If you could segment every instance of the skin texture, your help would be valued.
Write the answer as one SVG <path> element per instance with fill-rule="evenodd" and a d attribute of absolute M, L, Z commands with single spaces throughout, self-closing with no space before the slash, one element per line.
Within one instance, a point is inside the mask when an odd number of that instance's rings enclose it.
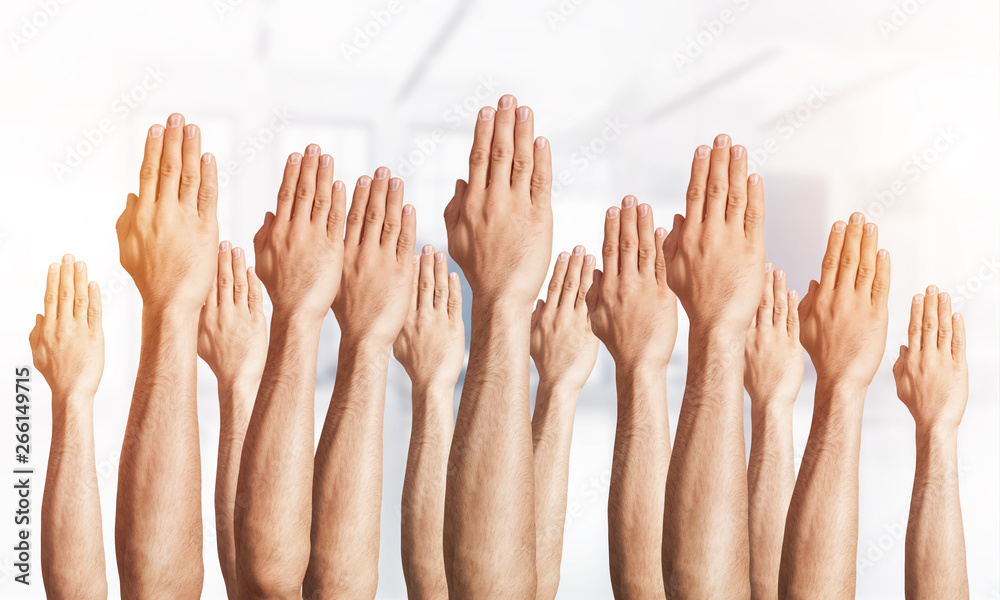
<path fill-rule="evenodd" d="M 696 150 L 687 195 L 686 217 L 675 216 L 674 227 L 664 246 L 667 281 L 688 314 L 690 324 L 687 380 L 666 485 L 662 561 L 667 598 L 718 598 L 737 599 L 749 597 L 748 507 L 743 419 L 743 357 L 746 333 L 760 302 L 764 281 L 764 205 L 762 180 L 755 174 L 747 177 L 747 151 L 741 146 L 732 147 L 728 135 L 717 136 L 712 150 L 703 145 Z"/>
<path fill-rule="evenodd" d="M 887 302 L 890 277 L 889 253 L 878 249 L 877 227 L 864 223 L 864 215 L 855 212 L 849 225 L 838 221 L 831 232 L 819 283 L 812 281 L 800 308 L 801 340 L 817 371 L 817 383 L 812 424 L 786 520 L 779 579 L 779 598 L 853 598 L 855 592 L 858 519 L 858 466 L 863 406 L 866 392 L 884 355 L 888 322 Z"/>
<path fill-rule="evenodd" d="M 322 322 L 340 288 L 344 251 L 343 235 L 346 195 L 344 183 L 333 181 L 333 159 L 311 143 L 303 155 L 293 152 L 286 164 L 275 213 L 268 213 L 254 240 L 258 275 L 267 290 L 273 306 L 270 338 L 264 371 L 245 436 L 239 474 L 234 515 L 238 593 L 240 598 L 298 598 L 309 560 L 313 462 L 314 400 L 318 346 Z"/>
<path fill-rule="evenodd" d="M 919 293 L 912 301 L 907 345 L 900 347 L 900 354 L 893 368 L 899 398 L 909 410 L 916 423 L 917 460 L 905 546 L 905 592 L 908 600 L 970 598 L 958 480 L 957 432 L 968 401 L 968 376 L 965 324 L 959 313 L 952 314 L 950 296 L 931 285 L 925 295 Z"/>
<path fill-rule="evenodd" d="M 778 579 L 785 519 L 789 502 L 795 485 L 792 410 L 804 376 L 804 352 L 799 340 L 798 295 L 794 290 L 787 292 L 787 280 L 783 270 L 774 271 L 772 263 L 766 263 L 764 292 L 753 325 L 748 329 L 745 354 L 744 384 L 751 398 L 752 435 L 749 462 L 747 469 L 751 596 L 756 600 L 772 600 L 778 598 Z"/>
<path fill-rule="evenodd" d="M 454 392 L 465 358 L 465 339 L 462 315 L 461 286 L 456 273 L 449 274 L 445 253 L 435 252 L 433 246 L 426 245 L 419 256 L 414 254 L 414 272 L 409 310 L 401 331 L 393 345 L 393 353 L 410 377 L 412 384 L 413 417 L 401 505 L 401 544 L 403 571 L 409 598 L 416 600 L 448 599 L 443 550 L 443 532 L 448 455 L 454 427 Z"/>
<path fill-rule="evenodd" d="M 445 563 L 450 595 L 459 598 L 535 598 L 536 588 L 533 464 L 529 388 L 530 312 L 546 275 L 552 246 L 551 159 L 548 141 L 534 138 L 532 110 L 518 106 L 510 95 L 501 97 L 497 112 L 487 106 L 479 112 L 470 159 L 469 183 L 460 180 L 445 212 L 450 254 L 461 268 L 472 289 L 472 330 L 469 363 L 449 459 L 444 536 Z"/>
<path fill-rule="evenodd" d="M 42 506 L 41 536 L 41 565 L 46 597 L 56 599 L 102 599 L 108 596 L 94 443 L 93 402 L 104 367 L 104 345 L 100 290 L 95 282 L 88 283 L 85 262 L 74 262 L 73 255 L 65 255 L 61 265 L 53 263 L 48 270 L 43 315 L 36 315 L 36 324 L 29 337 L 35 368 L 43 375 L 52 392 L 53 427 Z"/>
<path fill-rule="evenodd" d="M 217 275 L 201 312 L 198 341 L 198 353 L 217 376 L 220 407 L 220 429 L 215 497 L 216 531 L 219 559 L 229 598 L 237 598 L 235 544 L 233 527 L 234 509 L 243 442 L 267 356 L 267 327 L 263 310 L 261 284 L 252 267 L 247 270 L 245 254 L 241 248 L 233 248 L 227 240 L 220 244 Z"/>
<path fill-rule="evenodd" d="M 612 586 L 616 598 L 664 598 L 664 588 L 661 558 L 664 493 L 670 458 L 670 433 L 666 394 L 666 371 L 677 335 L 677 300 L 667 283 L 664 243 L 667 233 L 663 228 L 654 229 L 652 209 L 648 204 L 638 204 L 635 196 L 625 196 L 621 208 L 611 207 L 606 214 L 603 253 L 604 270 L 597 272 L 588 300 L 594 332 L 603 342 L 615 361 L 618 399 L 617 429 L 609 495 L 609 551 Z"/>
<path fill-rule="evenodd" d="M 123 598 L 199 598 L 205 573 L 202 560 L 201 478 L 196 393 L 197 342 L 199 314 L 209 292 L 217 266 L 218 224 L 216 215 L 217 187 L 216 161 L 209 154 L 201 155 L 199 130 L 176 113 L 168 119 L 166 128 L 154 124 L 147 136 L 138 196 L 130 194 L 117 226 L 121 264 L 131 276 L 143 299 L 142 336 L 138 371 L 121 454 L 115 526 L 116 552 Z"/>
<path fill-rule="evenodd" d="M 342 281 L 332 308 L 342 330 L 335 388 L 315 456 L 312 511 L 311 553 L 303 587 L 306 598 L 374 598 L 377 586 L 382 478 L 382 438 L 385 392 L 390 348 L 403 325 L 410 305 L 416 218 L 412 205 L 403 206 L 403 185 L 400 179 L 390 177 L 389 168 L 379 167 L 373 180 L 366 176 L 359 180 L 347 218 Z"/>
<path fill-rule="evenodd" d="M 537 574 L 538 581 L 536 599 L 549 600 L 554 599 L 558 587 L 566 509 L 570 450 L 576 405 L 580 393 L 596 362 L 599 342 L 592 332 L 585 298 L 592 284 L 596 262 L 594 255 L 586 255 L 584 246 L 577 246 L 571 255 L 565 251 L 558 256 L 548 288 L 547 300 L 538 300 L 531 320 L 530 353 L 539 375 L 532 425 L 534 461 Z"/>

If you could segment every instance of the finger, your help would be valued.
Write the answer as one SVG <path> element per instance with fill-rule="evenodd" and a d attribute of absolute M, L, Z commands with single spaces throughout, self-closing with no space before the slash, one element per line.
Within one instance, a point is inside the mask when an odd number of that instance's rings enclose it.
<path fill-rule="evenodd" d="M 964 362 L 966 358 L 966 336 L 964 319 L 959 313 L 955 313 L 953 317 L 952 355 L 953 359 Z"/>
<path fill-rule="evenodd" d="M 622 273 L 635 273 L 638 269 L 638 245 L 639 239 L 637 227 L 637 200 L 634 196 L 628 195 L 623 200 L 620 220 L 621 224 L 619 242 L 620 262 L 619 267 Z"/>
<path fill-rule="evenodd" d="M 592 317 L 597 308 L 599 295 L 603 281 L 603 271 L 600 269 L 594 269 L 593 280 L 591 287 L 586 296 L 586 302 L 588 311 Z"/>
<path fill-rule="evenodd" d="M 449 291 L 448 310 L 449 318 L 455 320 L 462 320 L 462 300 L 461 283 L 456 272 L 451 272 L 448 277 L 449 283 Z"/>
<path fill-rule="evenodd" d="M 609 274 L 613 277 L 617 276 L 619 269 L 619 241 L 621 225 L 621 220 L 620 216 L 621 210 L 617 207 L 611 207 L 606 214 L 604 241 L 602 249 L 603 267 L 603 271 Z"/>
<path fill-rule="evenodd" d="M 60 265 L 57 316 L 61 319 L 72 319 L 73 315 L 73 306 L 75 294 L 74 279 L 74 258 L 72 254 L 68 254 L 63 257 L 62 264 Z"/>
<path fill-rule="evenodd" d="M 234 247 L 231 253 L 231 257 L 233 277 L 233 295 L 234 301 L 237 307 L 248 306 L 248 289 L 247 270 L 245 256 L 242 248 Z"/>
<path fill-rule="evenodd" d="M 396 256 L 398 262 L 403 263 L 407 256 L 413 253 L 415 244 L 416 222 L 415 208 L 409 204 L 403 206 L 403 215 L 401 223 L 400 231 L 397 242 Z"/>
<path fill-rule="evenodd" d="M 851 217 L 845 235 L 836 287 L 844 286 L 844 290 L 853 291 L 856 287 L 858 267 L 860 260 L 864 223 L 864 217 L 863 213 L 855 212 Z"/>
<path fill-rule="evenodd" d="M 566 252 L 560 252 L 557 258 L 549 284 L 546 299 L 546 304 L 552 306 L 553 308 L 558 306 L 560 301 L 564 282 L 568 268 L 570 255 Z"/>
<path fill-rule="evenodd" d="M 483 107 L 479 113 L 475 128 L 472 148 L 470 152 L 469 167 L 469 180 L 468 185 L 477 190 L 485 189 L 489 180 L 489 169 L 491 157 L 491 149 L 494 132 L 496 111 L 491 107 Z"/>
<path fill-rule="evenodd" d="M 255 272 L 255 267 L 251 266 L 246 270 L 248 306 L 251 314 L 255 315 L 259 314 L 263 314 L 263 299 L 261 283 Z"/>
<path fill-rule="evenodd" d="M 411 294 L 410 313 L 414 315 L 418 307 L 418 296 L 419 288 L 420 268 L 421 254 L 413 254 L 412 258 L 413 266 L 413 271 L 411 281 Z"/>
<path fill-rule="evenodd" d="M 205 305 L 210 311 L 215 309 L 218 307 L 219 301 L 218 278 L 220 270 L 217 263 L 217 271 L 215 276 L 212 280 L 208 297 L 206 298 Z M 217 261 L 221 262 L 222 251 L 220 250 Z"/>
<path fill-rule="evenodd" d="M 331 203 L 327 219 L 327 234 L 329 238 L 337 240 L 343 240 L 344 236 L 344 231 L 346 207 L 346 186 L 342 181 L 338 180 L 333 183 L 333 189 Z"/>
<path fill-rule="evenodd" d="M 689 225 L 697 225 L 703 222 L 705 215 L 706 192 L 710 168 L 710 161 L 711 149 L 703 144 L 696 149 L 692 165 L 690 179 L 686 194 L 686 210 L 685 217 Z"/>
<path fill-rule="evenodd" d="M 319 166 L 320 147 L 315 144 L 309 144 L 305 149 L 300 165 L 292 209 L 292 219 L 302 222 L 310 222 L 317 191 L 317 173 Z"/>
<path fill-rule="evenodd" d="M 165 199 L 177 199 L 179 190 L 182 167 L 183 135 L 184 119 L 182 115 L 175 113 L 168 118 L 163 138 L 163 148 L 159 169 L 159 186 L 156 200 Z"/>
<path fill-rule="evenodd" d="M 496 115 L 490 163 L 490 186 L 499 184 L 503 187 L 510 187 L 514 147 L 514 135 L 516 100 L 512 95 L 506 94 L 500 98 Z"/>
<path fill-rule="evenodd" d="M 43 328 L 44 318 L 42 314 L 36 314 L 36 320 L 35 324 L 33 328 L 29 333 L 29 345 L 34 349 L 37 339 L 40 334 L 41 329 Z"/>
<path fill-rule="evenodd" d="M 418 310 L 432 310 L 434 303 L 434 247 L 431 245 L 425 245 L 422 250 L 419 267 L 418 296 Z"/>
<path fill-rule="evenodd" d="M 932 285 L 927 288 L 924 300 L 923 322 L 921 342 L 921 349 L 937 348 L 938 335 L 938 296 L 939 292 L 937 286 Z"/>
<path fill-rule="evenodd" d="M 328 227 L 328 218 L 332 201 L 334 168 L 334 162 L 332 157 L 328 154 L 324 154 L 319 157 L 317 174 L 316 179 L 316 190 L 313 203 L 311 215 L 311 221 L 319 226 Z"/>
<path fill-rule="evenodd" d="M 911 304 L 910 318 L 908 328 L 908 347 L 915 350 L 921 349 L 922 345 L 922 332 L 923 310 L 924 294 L 918 294 L 913 297 Z"/>
<path fill-rule="evenodd" d="M 774 277 L 773 290 L 774 307 L 773 312 L 773 323 L 783 330 L 787 330 L 788 307 L 787 286 L 787 282 L 784 271 L 779 269 L 773 272 Z"/>
<path fill-rule="evenodd" d="M 820 287 L 825 290 L 831 290 L 836 287 L 841 256 L 844 243 L 846 224 L 841 221 L 837 221 L 833 226 L 828 241 L 827 249 L 823 259 L 821 272 Z"/>
<path fill-rule="evenodd" d="M 686 218 L 676 213 L 673 220 L 672 228 L 663 243 L 664 257 L 665 264 L 669 264 L 673 259 L 676 254 L 678 248 L 682 230 L 686 223 Z"/>
<path fill-rule="evenodd" d="M 464 180 L 460 179 L 456 181 L 455 191 L 453 196 L 444 209 L 443 215 L 446 227 L 446 231 L 450 232 L 456 225 L 460 214 L 461 206 L 464 201 L 464 192 L 467 186 Z"/>
<path fill-rule="evenodd" d="M 126 239 L 129 233 L 131 226 L 132 218 L 138 198 L 136 195 L 129 193 L 127 196 L 126 206 L 116 223 L 116 231 L 119 243 Z"/>
<path fill-rule="evenodd" d="M 541 299 L 537 299 L 534 310 L 532 312 L 531 317 L 530 328 L 533 332 L 535 330 L 540 320 L 543 313 L 544 307 L 546 305 L 545 301 Z"/>
<path fill-rule="evenodd" d="M 183 127 L 182 162 L 179 193 L 179 201 L 194 207 L 198 200 L 200 188 L 201 170 L 201 137 L 199 127 L 190 123 Z"/>
<path fill-rule="evenodd" d="M 594 273 L 596 265 L 596 258 L 592 255 L 585 255 L 583 267 L 581 271 L 581 278 L 579 288 L 575 302 L 575 309 L 585 312 L 587 311 L 586 298 L 592 286 L 594 278 Z"/>
<path fill-rule="evenodd" d="M 855 287 L 859 291 L 871 293 L 871 288 L 874 279 L 876 268 L 878 245 L 878 231 L 877 226 L 873 223 L 866 223 L 863 228 L 857 276 Z"/>
<path fill-rule="evenodd" d="M 787 295 L 788 310 L 787 317 L 787 331 L 790 339 L 799 339 L 800 331 L 799 306 L 800 302 L 798 294 L 795 290 L 790 290 Z"/>
<path fill-rule="evenodd" d="M 231 245 L 229 241 L 224 241 L 220 243 L 218 261 L 218 298 L 219 306 L 224 308 L 234 304 L 233 288 L 234 284 Z"/>
<path fill-rule="evenodd" d="M 664 249 L 667 235 L 667 231 L 664 228 L 660 227 L 655 229 L 655 274 L 657 283 L 662 285 L 666 283 L 666 263 Z"/>
<path fill-rule="evenodd" d="M 537 137 L 534 144 L 533 167 L 530 183 L 532 205 L 544 208 L 550 206 L 551 200 L 552 174 L 552 165 L 550 144 L 545 137 Z"/>
<path fill-rule="evenodd" d="M 403 183 L 400 178 L 394 177 L 389 180 L 389 188 L 387 196 L 385 213 L 381 235 L 381 243 L 383 247 L 392 248 L 396 248 L 401 225 L 403 200 L 404 193 L 403 188 Z"/>
<path fill-rule="evenodd" d="M 800 322 L 804 322 L 808 320 L 815 302 L 815 298 L 820 288 L 820 284 L 814 280 L 811 280 L 806 295 L 802 300 L 799 306 L 799 318 Z"/>
<path fill-rule="evenodd" d="M 653 214 L 651 206 L 647 204 L 640 204 L 637 209 L 638 247 L 638 269 L 641 274 L 646 274 L 655 277 L 656 271 L 656 261 L 657 253 L 654 231 Z"/>
<path fill-rule="evenodd" d="M 255 252 L 260 253 L 266 245 L 275 217 L 274 213 L 269 211 L 265 213 L 264 222 L 261 227 L 254 236 L 253 241 Z"/>
<path fill-rule="evenodd" d="M 763 236 L 765 211 L 764 204 L 764 191 L 762 179 L 758 174 L 755 173 L 750 175 L 747 181 L 747 202 L 744 219 L 745 227 L 745 232 L 747 239 L 758 241 L 763 241 Z"/>
<path fill-rule="evenodd" d="M 217 169 L 217 163 L 213 155 L 209 153 L 205 153 L 201 158 L 201 165 L 200 184 L 198 192 L 197 208 L 200 216 L 205 218 L 215 219 L 217 214 L 218 186 Z"/>
<path fill-rule="evenodd" d="M 774 300 L 774 281 L 773 264 L 766 261 L 764 271 L 765 285 L 764 283 L 762 296 L 757 313 L 757 325 L 771 325 L 773 322 Z"/>
<path fill-rule="evenodd" d="M 733 145 L 730 152 L 729 179 L 725 219 L 727 223 L 745 229 L 745 216 L 748 199 L 747 194 L 747 154 L 744 146 Z"/>
<path fill-rule="evenodd" d="M 390 171 L 385 167 L 378 167 L 375 172 L 375 176 L 372 184 L 365 216 L 364 229 L 362 235 L 362 243 L 378 247 L 381 242 L 381 237 L 386 211 L 386 198 L 388 190 Z"/>
<path fill-rule="evenodd" d="M 100 330 L 102 326 L 102 309 L 101 294 L 99 286 L 97 282 L 90 282 L 88 286 L 88 309 L 87 316 L 88 326 L 94 330 Z"/>
<path fill-rule="evenodd" d="M 302 155 L 296 152 L 288 156 L 285 167 L 281 184 L 278 193 L 277 207 L 275 213 L 276 218 L 282 223 L 290 220 L 292 216 L 294 202 L 299 175 L 301 169 Z"/>
<path fill-rule="evenodd" d="M 514 149 L 511 179 L 511 186 L 526 192 L 530 191 L 530 184 L 533 170 L 534 148 L 533 112 L 528 106 L 522 106 L 515 109 L 514 142 Z"/>
<path fill-rule="evenodd" d="M 731 152 L 729 135 L 721 134 L 715 138 L 710 160 L 710 166 L 706 190 L 705 215 L 706 222 L 711 221 L 724 222 L 726 208 L 728 200 L 730 161 Z"/>
<path fill-rule="evenodd" d="M 160 168 L 163 146 L 164 127 L 157 124 L 150 127 L 145 143 L 144 154 L 139 177 L 139 197 L 143 203 L 154 203 L 157 197 Z"/>
<path fill-rule="evenodd" d="M 952 312 L 950 295 L 946 292 L 938 293 L 938 332 L 937 345 L 940 350 L 946 350 L 950 348 L 952 335 Z"/>
<path fill-rule="evenodd" d="M 446 313 L 449 293 L 448 284 L 448 274 L 446 258 L 444 252 L 436 252 L 434 255 L 434 309 Z"/>
<path fill-rule="evenodd" d="M 54 320 L 57 316 L 57 307 L 59 284 L 60 265 L 57 263 L 52 263 L 49 267 L 46 280 L 46 290 L 44 296 L 44 318 L 47 320 Z"/>
<path fill-rule="evenodd" d="M 359 178 L 354 191 L 350 208 L 347 217 L 346 225 L 345 244 L 359 245 L 361 241 L 363 232 L 366 212 L 371 190 L 372 180 L 369 176 L 365 175 Z"/>
<path fill-rule="evenodd" d="M 579 245 L 575 247 L 569 260 L 560 298 L 559 308 L 560 312 L 567 311 L 571 311 L 575 309 L 575 303 L 580 287 L 581 275 L 586 249 Z"/>
<path fill-rule="evenodd" d="M 83 321 L 87 319 L 89 300 L 87 269 L 86 264 L 82 261 L 77 261 L 74 265 L 74 271 L 73 275 L 74 281 L 74 295 L 73 316 L 78 320 Z"/>
<path fill-rule="evenodd" d="M 891 265 L 890 256 L 887 250 L 881 249 L 877 254 L 874 280 L 872 284 L 872 303 L 877 307 L 883 308 L 887 307 L 890 285 Z"/>

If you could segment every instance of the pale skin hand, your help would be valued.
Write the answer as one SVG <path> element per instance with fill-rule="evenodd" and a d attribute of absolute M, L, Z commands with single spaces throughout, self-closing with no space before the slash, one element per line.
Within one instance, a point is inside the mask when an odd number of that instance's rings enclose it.
<path fill-rule="evenodd" d="M 799 340 L 798 295 L 794 290 L 788 292 L 785 271 L 773 270 L 772 263 L 766 263 L 764 292 L 754 322 L 748 331 L 746 340 L 744 383 L 751 399 L 752 431 L 751 448 L 747 473 L 748 485 L 751 598 L 763 600 L 778 598 L 778 578 L 785 518 L 795 483 L 792 425 L 792 408 L 802 383 L 804 371 L 804 352 Z"/>
<path fill-rule="evenodd" d="M 666 373 L 677 335 L 677 299 L 668 285 L 664 249 L 667 233 L 663 228 L 654 228 L 652 209 L 648 204 L 639 204 L 634 196 L 626 196 L 620 207 L 611 207 L 606 214 L 603 252 L 604 270 L 597 272 L 588 300 L 594 332 L 604 343 L 615 360 L 618 406 L 614 456 L 609 494 L 609 553 L 612 585 L 616 598 L 664 598 L 664 585 L 661 559 L 664 492 L 670 458 L 670 435 L 666 396 Z"/>
<path fill-rule="evenodd" d="M 198 315 L 211 286 L 216 269 L 218 239 L 216 162 L 210 154 L 201 155 L 199 129 L 176 114 L 169 117 L 166 128 L 154 124 L 147 136 L 138 196 L 131 193 L 117 226 L 121 263 L 134 281 L 143 298 L 142 333 L 139 367 L 121 454 L 115 528 L 116 550 L 123 598 L 143 598 L 161 595 L 177 598 L 199 598 L 203 580 L 200 472 L 196 390 Z"/>
<path fill-rule="evenodd" d="M 47 597 L 55 599 L 106 599 L 108 595 L 95 456 L 93 420 L 93 401 L 104 367 L 104 342 L 101 324 L 101 303 L 100 290 L 95 282 L 88 283 L 85 262 L 74 262 L 73 255 L 65 255 L 62 264 L 49 265 L 43 315 L 37 315 L 36 324 L 29 337 L 35 368 L 42 374 L 52 391 L 53 429 L 43 498 L 41 527 L 42 575 Z"/>
<path fill-rule="evenodd" d="M 445 254 L 428 245 L 413 259 L 415 264 L 409 311 L 401 331 L 393 345 L 393 353 L 412 381 L 413 418 L 401 504 L 401 538 L 403 570 L 409 598 L 416 600 L 447 599 L 448 593 L 442 544 L 448 455 L 454 426 L 453 410 L 454 388 L 460 375 L 465 356 L 465 342 L 460 283 L 456 273 L 448 274 Z"/>
<path fill-rule="evenodd" d="M 264 224 L 254 238 L 258 275 L 267 290 L 274 308 L 265 367 L 244 441 L 238 480 L 234 517 L 237 581 L 240 598 L 300 598 L 302 581 L 309 561 L 314 437 L 314 399 L 320 327 L 339 289 L 343 262 L 346 193 L 344 183 L 333 181 L 333 157 L 321 154 L 318 145 L 310 144 L 303 155 L 293 152 L 286 164 L 275 213 L 266 214 Z"/>
<path fill-rule="evenodd" d="M 388 168 L 378 167 L 373 180 L 365 175 L 359 180 L 347 218 L 342 282 L 332 308 L 342 330 L 335 388 L 315 456 L 312 509 L 311 552 L 303 586 L 304 596 L 311 599 L 334 598 L 374 598 L 377 586 L 382 478 L 383 420 L 389 351 L 402 326 L 410 305 L 416 218 L 413 206 L 403 204 L 403 182 L 391 176 Z"/>
<path fill-rule="evenodd" d="M 748 508 L 743 415 L 743 356 L 747 329 L 759 305 L 764 282 L 764 205 L 762 180 L 756 174 L 747 177 L 746 149 L 731 145 L 728 135 L 717 136 L 713 149 L 703 145 L 696 150 L 687 194 L 686 217 L 675 216 L 673 229 L 664 246 L 667 280 L 691 319 L 687 381 L 673 448 L 665 492 L 662 566 L 666 595 L 671 598 L 749 598 Z"/>
<path fill-rule="evenodd" d="M 564 252 L 558 256 L 548 288 L 547 299 L 538 301 L 532 317 L 531 330 L 531 355 L 539 375 L 532 429 L 534 451 L 537 587 L 536 599 L 550 600 L 555 597 L 558 585 L 566 511 L 569 461 L 575 410 L 579 394 L 595 365 L 599 344 L 591 329 L 585 297 L 592 285 L 596 263 L 594 256 L 586 254 L 584 246 L 576 246 L 571 254 Z"/>
<path fill-rule="evenodd" d="M 838 221 L 831 232 L 819 282 L 812 281 L 800 307 L 801 340 L 817 371 L 816 397 L 811 429 L 787 515 L 779 578 L 779 596 L 783 598 L 853 598 L 855 593 L 858 519 L 858 475 L 862 413 L 866 392 L 884 355 L 888 320 L 887 302 L 890 277 L 889 252 L 878 249 L 877 226 L 865 223 L 862 213 L 853 214 L 849 224 Z"/>
<path fill-rule="evenodd" d="M 900 347 L 900 354 L 893 368 L 899 397 L 909 410 L 916 423 L 917 462 L 906 538 L 905 581 L 906 599 L 913 600 L 948 598 L 970 598 L 958 481 L 957 432 L 968 401 L 968 372 L 964 321 L 958 313 L 952 314 L 950 296 L 931 285 L 925 294 L 915 296 L 911 305 L 908 345 Z"/>
<path fill-rule="evenodd" d="M 472 330 L 469 364 L 449 459 L 444 540 L 445 561 L 450 594 L 464 598 L 535 598 L 536 582 L 532 443 L 529 388 L 530 309 L 544 280 L 551 254 L 552 229 L 550 148 L 545 138 L 534 139 L 532 111 L 508 95 L 501 98 L 498 111 L 488 107 L 480 110 L 470 157 L 469 183 L 458 181 L 455 196 L 444 211 L 451 255 L 463 271 L 473 291 Z"/>
<path fill-rule="evenodd" d="M 220 563 L 229 598 L 237 598 L 233 515 L 243 442 L 267 356 L 267 328 L 262 303 L 262 288 L 253 268 L 247 269 L 245 255 L 241 248 L 233 248 L 227 240 L 220 245 L 217 274 L 201 313 L 197 351 L 217 376 L 220 407 L 220 429 L 215 497 L 216 531 Z"/>

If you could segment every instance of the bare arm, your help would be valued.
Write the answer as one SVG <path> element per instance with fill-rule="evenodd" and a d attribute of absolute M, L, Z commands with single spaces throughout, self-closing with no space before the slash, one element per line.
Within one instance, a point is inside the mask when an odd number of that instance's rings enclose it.
<path fill-rule="evenodd" d="M 533 115 L 527 107 L 517 108 L 513 96 L 503 96 L 497 110 L 481 109 L 470 156 L 470 182 L 460 181 L 445 213 L 450 253 L 463 270 L 473 291 L 471 344 L 468 369 L 449 459 L 444 540 L 445 562 L 450 594 L 464 598 L 535 598 L 536 586 L 533 465 L 529 400 L 529 342 L 531 305 L 540 289 L 551 254 L 552 216 L 550 201 L 551 157 L 546 140 L 533 138 Z"/>
<path fill-rule="evenodd" d="M 668 598 L 700 598 L 716 596 L 747 598 L 749 594 L 748 509 L 743 416 L 743 358 L 746 332 L 760 301 L 764 280 L 764 255 L 763 232 L 764 206 L 762 180 L 755 174 L 747 177 L 746 149 L 731 145 L 729 136 L 719 135 L 712 149 L 702 146 L 696 151 L 687 195 L 686 218 L 675 217 L 673 232 L 666 242 L 667 279 L 691 319 L 687 379 L 666 486 L 663 539 L 663 577 Z"/>
<path fill-rule="evenodd" d="M 858 515 L 858 468 L 864 398 L 884 354 L 888 321 L 889 253 L 878 250 L 877 228 L 872 224 L 865 225 L 863 215 L 855 212 L 849 225 L 838 221 L 831 232 L 820 283 L 811 282 L 809 294 L 803 299 L 801 312 L 802 344 L 816 367 L 817 381 L 812 426 L 787 515 L 779 576 L 779 596 L 783 598 L 853 598 L 855 592 Z"/>
<path fill-rule="evenodd" d="M 218 239 L 216 163 L 210 155 L 201 155 L 199 129 L 174 113 L 165 128 L 155 124 L 147 137 L 138 197 L 131 195 L 117 226 L 122 264 L 132 277 L 143 298 L 142 335 L 138 372 L 121 453 L 115 528 L 116 549 L 123 598 L 199 598 L 203 581 L 200 467 L 196 391 L 198 313 L 208 294 L 215 268 Z"/>
<path fill-rule="evenodd" d="M 49 267 L 45 300 L 45 315 L 38 315 L 35 327 L 29 337 L 36 368 L 46 379 L 52 391 L 52 436 L 43 498 L 41 530 L 42 570 L 46 596 L 57 600 L 73 598 L 92 599 L 108 598 L 108 587 L 106 578 L 100 504 L 95 462 L 93 415 L 94 398 L 103 370 L 104 350 L 101 316 L 100 293 L 96 283 L 87 283 L 86 265 L 67 254 L 62 265 L 53 264 Z"/>
<path fill-rule="evenodd" d="M 798 295 L 793 291 L 788 293 L 784 271 L 774 271 L 771 264 L 767 262 L 763 297 L 754 322 L 747 334 L 744 382 L 751 399 L 752 430 L 749 463 L 747 468 L 751 595 L 754 600 L 776 600 L 778 596 L 778 579 L 785 519 L 795 483 L 794 454 L 792 431 L 792 408 L 801 386 L 804 370 L 803 350 L 799 340 L 798 311 Z"/>
<path fill-rule="evenodd" d="M 893 368 L 899 397 L 910 411 L 916 423 L 916 467 L 906 539 L 905 579 L 906 598 L 910 600 L 970 598 L 958 480 L 957 433 L 968 399 L 968 368 L 965 355 L 966 339 L 964 322 L 959 314 L 952 314 L 950 296 L 931 285 L 925 295 L 916 295 L 911 306 L 908 346 L 901 347 L 899 358 Z"/>
<path fill-rule="evenodd" d="M 333 184 L 333 160 L 312 143 L 303 155 L 292 153 L 286 165 L 275 214 L 268 213 L 255 239 L 257 271 L 270 296 L 273 306 L 270 341 L 263 375 L 243 445 L 234 515 L 237 579 L 240 598 L 298 598 L 310 555 L 309 535 L 311 514 L 316 366 L 321 325 L 339 288 L 343 251 L 342 236 L 345 197 L 343 183 Z"/>
<path fill-rule="evenodd" d="M 395 355 L 412 380 L 413 418 L 401 503 L 401 547 L 403 570 L 409 598 L 416 600 L 448 599 L 443 549 L 444 508 L 448 458 L 454 426 L 454 391 L 465 357 L 465 339 L 461 305 L 461 286 L 456 273 L 448 274 L 445 254 L 428 245 L 424 248 L 414 272 L 410 309 L 400 334 L 392 347 Z"/>
<path fill-rule="evenodd" d="M 532 318 L 531 351 L 539 376 L 532 426 L 534 457 L 536 548 L 538 583 L 536 599 L 550 600 L 555 597 L 559 582 L 566 509 L 570 451 L 575 413 L 578 397 L 595 364 L 599 344 L 591 329 L 585 298 L 593 281 L 596 258 L 586 254 L 584 246 L 576 246 L 572 256 L 565 252 L 559 254 L 548 289 L 547 301 L 539 301 Z"/>

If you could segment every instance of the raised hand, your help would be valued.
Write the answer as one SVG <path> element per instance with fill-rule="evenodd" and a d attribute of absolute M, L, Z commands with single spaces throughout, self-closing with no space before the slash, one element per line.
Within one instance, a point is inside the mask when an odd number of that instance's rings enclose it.
<path fill-rule="evenodd" d="M 766 276 L 764 289 L 758 312 L 747 334 L 745 360 L 744 384 L 755 407 L 780 403 L 784 409 L 790 410 L 801 386 L 804 373 L 804 352 L 799 339 L 799 297 L 795 291 L 787 291 L 787 280 L 783 270 L 774 271 L 770 262 L 765 267 Z"/>

